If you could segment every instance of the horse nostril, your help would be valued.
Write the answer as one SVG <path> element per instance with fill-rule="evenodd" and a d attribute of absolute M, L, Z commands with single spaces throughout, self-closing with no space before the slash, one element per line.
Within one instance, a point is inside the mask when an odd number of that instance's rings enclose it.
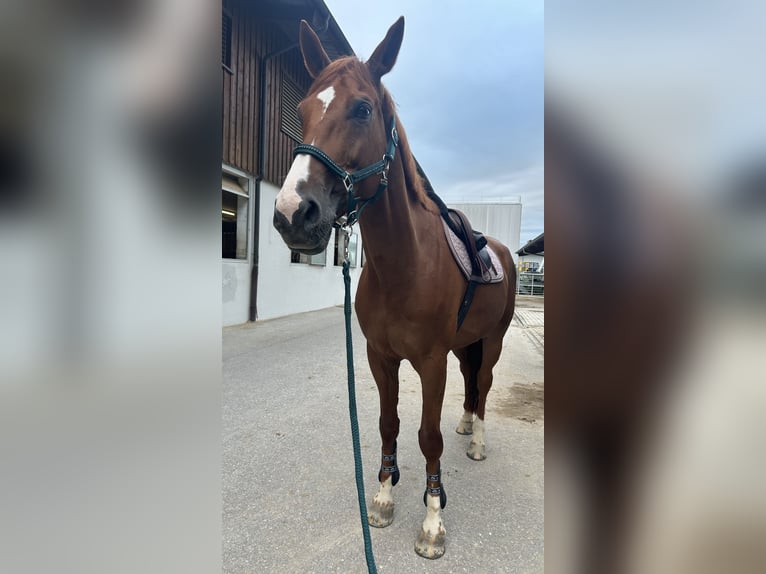
<path fill-rule="evenodd" d="M 284 214 L 275 209 L 273 219 L 273 225 L 280 233 L 289 226 L 288 222 Z"/>
<path fill-rule="evenodd" d="M 320 210 L 318 202 L 312 199 L 306 200 L 307 204 L 305 211 L 304 218 L 304 222 L 314 224 L 319 220 L 320 214 Z"/>

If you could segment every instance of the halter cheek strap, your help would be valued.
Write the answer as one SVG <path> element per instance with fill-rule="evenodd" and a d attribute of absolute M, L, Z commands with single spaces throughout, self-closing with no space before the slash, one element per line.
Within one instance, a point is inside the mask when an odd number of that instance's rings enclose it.
<path fill-rule="evenodd" d="M 340 166 L 321 149 L 309 144 L 300 144 L 294 148 L 293 155 L 306 154 L 318 159 L 322 163 L 343 182 L 348 197 L 347 214 L 345 220 L 339 225 L 349 227 L 356 223 L 363 209 L 378 198 L 386 188 L 388 184 L 387 178 L 389 167 L 395 156 L 395 151 L 399 143 L 399 138 L 396 126 L 396 117 L 391 120 L 391 127 L 389 131 L 386 150 L 382 159 L 377 162 L 355 172 L 349 172 Z M 378 173 L 382 174 L 380 183 L 376 192 L 370 199 L 362 200 L 354 195 L 354 185 L 360 181 Z"/>

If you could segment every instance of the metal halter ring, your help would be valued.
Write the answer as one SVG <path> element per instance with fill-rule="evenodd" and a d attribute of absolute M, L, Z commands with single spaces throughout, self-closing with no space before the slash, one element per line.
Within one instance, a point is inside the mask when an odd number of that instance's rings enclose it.
<path fill-rule="evenodd" d="M 351 193 L 353 190 L 354 184 L 351 178 L 351 174 L 347 173 L 346 173 L 342 180 L 342 181 L 347 192 L 347 193 Z"/>

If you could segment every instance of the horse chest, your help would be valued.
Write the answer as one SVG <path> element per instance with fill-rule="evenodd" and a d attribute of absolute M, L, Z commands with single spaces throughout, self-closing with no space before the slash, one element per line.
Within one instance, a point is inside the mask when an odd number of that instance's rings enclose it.
<path fill-rule="evenodd" d="M 357 304 L 357 314 L 361 328 L 369 344 L 377 351 L 384 354 L 396 356 L 400 358 L 409 359 L 432 351 L 439 338 L 434 334 L 444 332 L 441 324 L 445 317 L 424 313 L 422 309 L 415 309 L 404 303 L 399 306 L 389 306 L 377 304 L 366 305 L 362 304 Z"/>

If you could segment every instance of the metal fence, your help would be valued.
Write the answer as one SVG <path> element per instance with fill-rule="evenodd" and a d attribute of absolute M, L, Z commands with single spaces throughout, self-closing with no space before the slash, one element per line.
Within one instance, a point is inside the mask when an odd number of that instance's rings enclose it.
<path fill-rule="evenodd" d="M 544 296 L 544 273 L 523 271 L 517 273 L 517 283 L 516 292 L 519 294 L 540 296 Z"/>

